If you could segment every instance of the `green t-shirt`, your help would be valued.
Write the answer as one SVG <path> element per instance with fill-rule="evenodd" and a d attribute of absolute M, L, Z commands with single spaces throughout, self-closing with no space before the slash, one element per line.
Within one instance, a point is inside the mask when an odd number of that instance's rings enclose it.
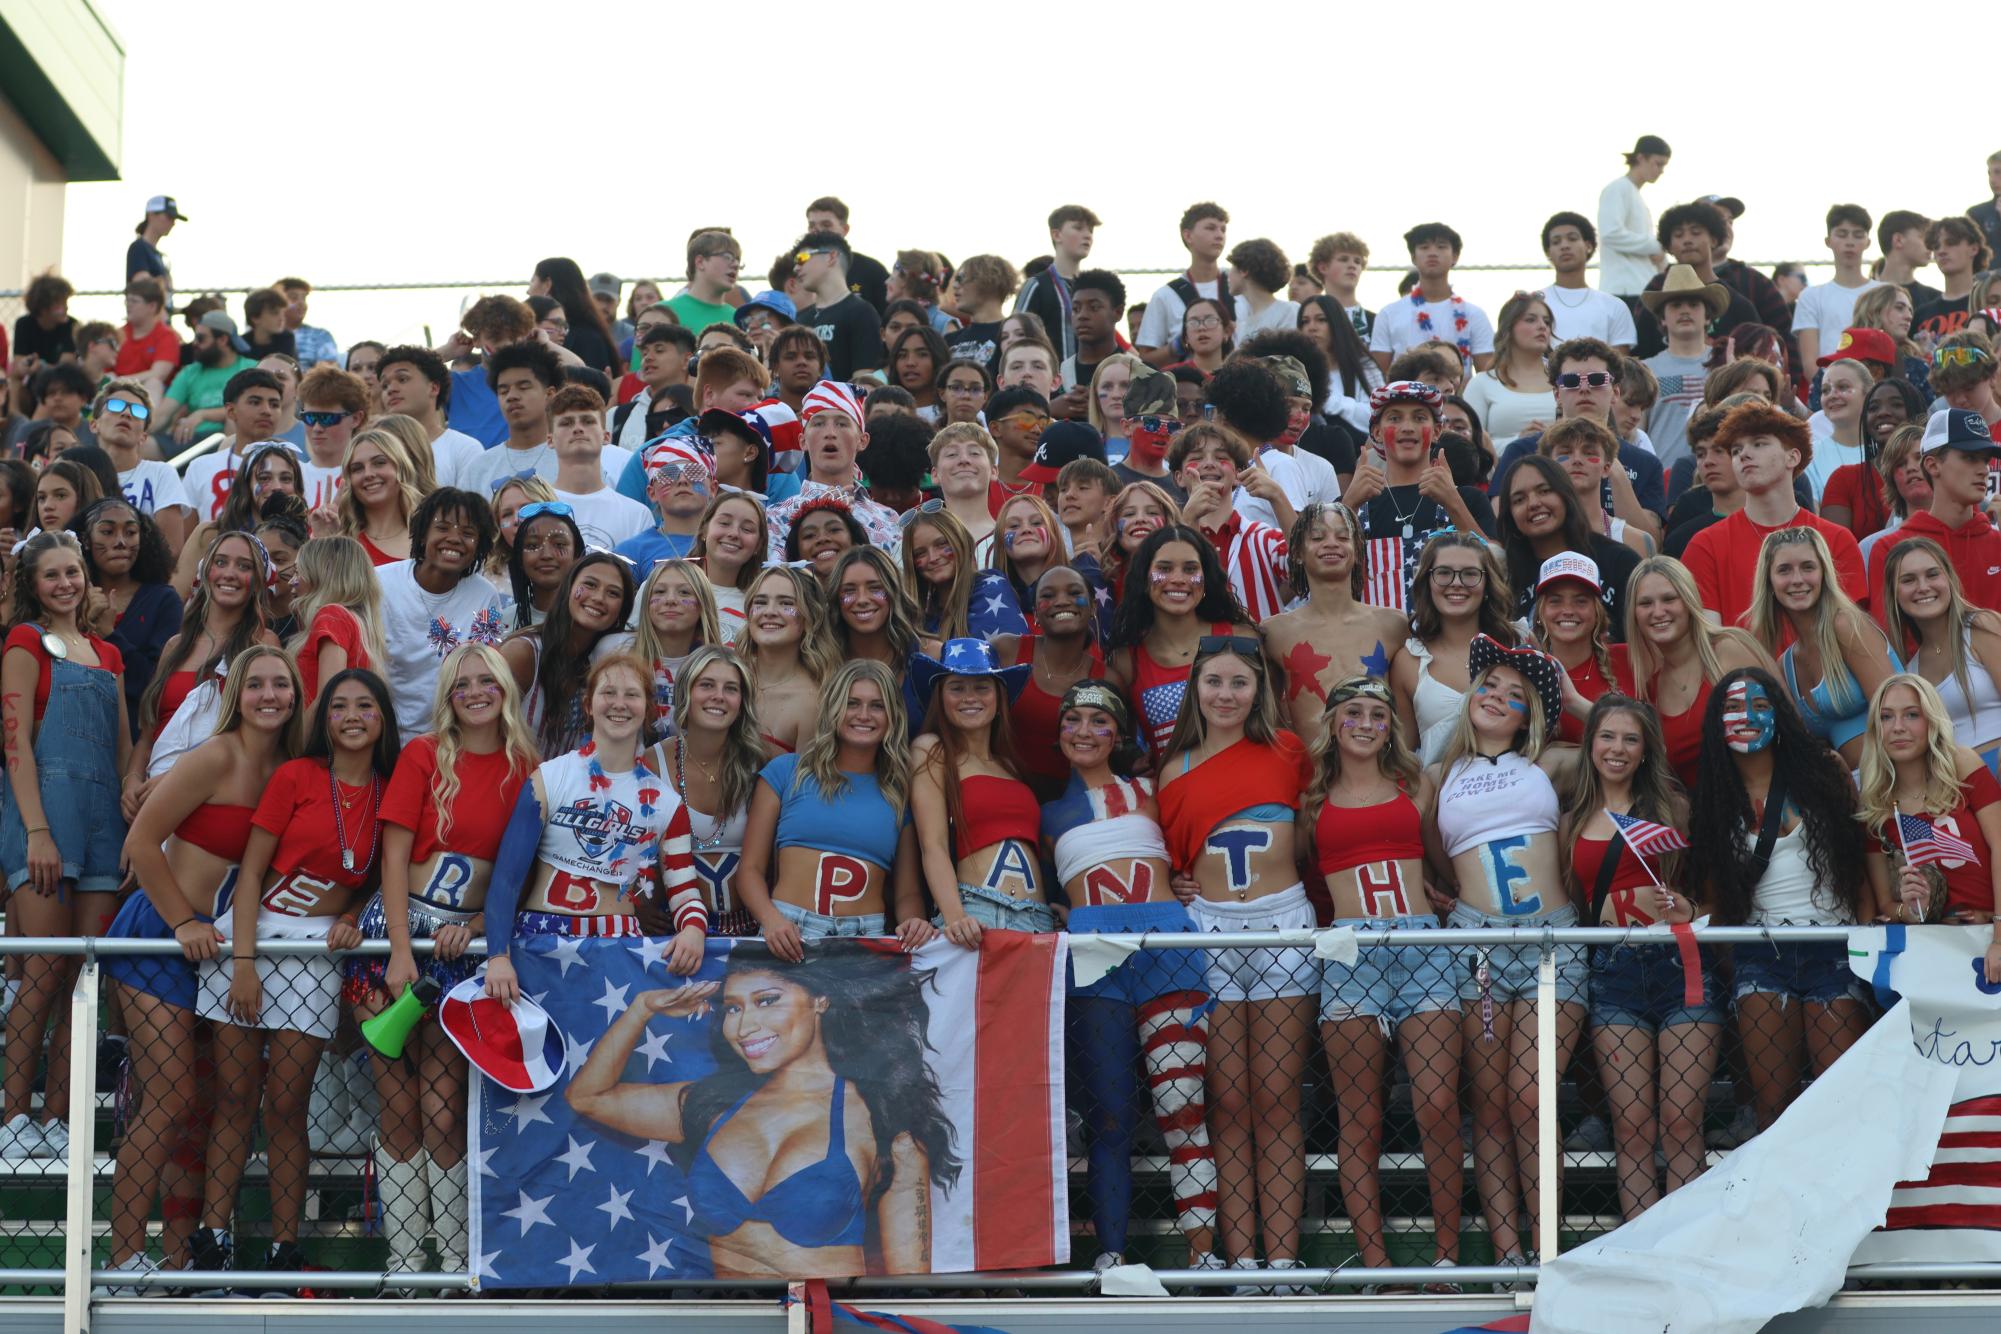
<path fill-rule="evenodd" d="M 240 355 L 230 366 L 210 368 L 194 362 L 180 370 L 167 389 L 167 397 L 182 404 L 189 412 L 223 407 L 225 389 L 230 379 L 242 371 L 254 368 L 256 363 Z M 225 428 L 222 421 L 201 423 L 196 429 L 193 439 L 198 440 Z"/>
<path fill-rule="evenodd" d="M 721 323 L 733 325 L 736 308 L 726 304 L 713 304 L 701 301 L 685 291 L 666 302 L 675 313 L 683 325 L 699 338 L 701 332 L 713 324 Z"/>

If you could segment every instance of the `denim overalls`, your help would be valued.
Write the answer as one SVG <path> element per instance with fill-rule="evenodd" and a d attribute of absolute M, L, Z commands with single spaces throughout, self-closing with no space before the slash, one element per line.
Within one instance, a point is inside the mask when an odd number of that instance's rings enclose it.
<path fill-rule="evenodd" d="M 121 884 L 120 855 L 127 827 L 120 808 L 117 681 L 112 672 L 50 657 L 50 695 L 33 746 L 45 816 L 62 861 L 63 896 L 71 886 L 82 892 L 114 892 Z M 7 867 L 7 888 L 17 889 L 28 881 L 26 831 L 10 782 L 0 785 L 0 866 Z M 43 627 L 29 626 L 39 636 Z"/>

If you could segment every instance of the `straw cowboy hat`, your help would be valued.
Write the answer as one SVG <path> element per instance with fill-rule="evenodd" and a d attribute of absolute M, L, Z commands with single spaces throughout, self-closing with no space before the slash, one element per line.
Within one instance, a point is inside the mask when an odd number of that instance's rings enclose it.
<path fill-rule="evenodd" d="M 1729 290 L 1717 282 L 1703 283 L 1692 266 L 1684 264 L 1676 264 L 1669 267 L 1661 289 L 1643 292 L 1640 298 L 1648 312 L 1658 315 L 1662 305 L 1670 299 L 1692 296 L 1701 298 L 1709 308 L 1711 320 L 1719 318 L 1728 310 L 1730 299 Z"/>

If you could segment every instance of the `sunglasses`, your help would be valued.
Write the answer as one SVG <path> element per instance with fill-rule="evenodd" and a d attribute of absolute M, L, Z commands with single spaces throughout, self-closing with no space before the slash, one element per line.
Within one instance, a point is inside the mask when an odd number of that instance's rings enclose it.
<path fill-rule="evenodd" d="M 1009 422 L 1024 430 L 1039 430 L 1048 425 L 1053 419 L 1049 414 L 1041 413 L 1028 409 L 1024 409 L 997 420 L 1000 422 Z"/>
<path fill-rule="evenodd" d="M 809 250 L 800 250 L 793 256 L 795 267 L 801 267 L 808 263 L 815 256 L 835 253 L 830 249 L 811 249 Z"/>
<path fill-rule="evenodd" d="M 114 397 L 106 400 L 103 406 L 102 415 L 124 414 L 141 423 L 150 419 L 150 408 L 144 403 L 119 397 Z"/>
<path fill-rule="evenodd" d="M 1936 348 L 1932 354 L 1932 363 L 1934 367 L 1968 367 L 1988 359 L 1987 351 L 1969 345 Z"/>
<path fill-rule="evenodd" d="M 942 511 L 945 503 L 943 499 L 934 497 L 926 500 L 901 515 L 899 519 L 899 527 L 906 530 L 919 519 L 928 515 L 934 515 Z"/>
<path fill-rule="evenodd" d="M 1260 657 L 1264 648 L 1261 639 L 1255 636 L 1229 635 L 1205 635 L 1197 641 L 1197 655 L 1204 655 L 1227 652 L 1242 657 Z"/>
<path fill-rule="evenodd" d="M 341 411 L 299 411 L 298 416 L 300 421 L 308 427 L 321 428 L 329 428 L 337 425 L 352 414 Z"/>
<path fill-rule="evenodd" d="M 569 504 L 559 501 L 544 502 L 536 501 L 522 507 L 516 512 L 516 517 L 519 522 L 524 523 L 533 518 L 545 514 L 568 518 L 573 517 L 574 511 Z"/>
<path fill-rule="evenodd" d="M 1554 379 L 1555 386 L 1562 389 L 1573 390 L 1581 387 L 1602 388 L 1610 386 L 1615 382 L 1615 376 L 1609 372 L 1599 372 L 1583 373 L 1569 372 L 1557 375 Z"/>
<path fill-rule="evenodd" d="M 1152 415 L 1127 419 L 1137 424 L 1139 430 L 1152 434 L 1165 433 L 1171 435 L 1182 429 L 1183 423 L 1176 418 Z"/>
<path fill-rule="evenodd" d="M 698 464 L 683 462 L 670 462 L 658 466 L 651 474 L 651 481 L 668 485 L 674 485 L 686 480 L 705 480 L 708 475 L 707 469 Z"/>
<path fill-rule="evenodd" d="M 538 474 L 531 468 L 493 478 L 488 484 L 490 493 L 496 495 L 509 484 L 517 482 L 524 482 L 533 478 Z"/>

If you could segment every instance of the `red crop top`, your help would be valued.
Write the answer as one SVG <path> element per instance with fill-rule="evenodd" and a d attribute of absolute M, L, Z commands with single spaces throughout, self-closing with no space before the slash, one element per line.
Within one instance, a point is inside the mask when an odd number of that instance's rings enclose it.
<path fill-rule="evenodd" d="M 1388 801 L 1371 806 L 1349 808 L 1324 803 L 1314 827 L 1317 865 L 1322 874 L 1330 876 L 1357 866 L 1423 858 L 1421 820 L 1417 807 L 1408 795 L 1399 793 Z"/>
<path fill-rule="evenodd" d="M 1040 831 L 1041 809 L 1029 785 L 1016 779 L 990 775 L 974 775 L 960 779 L 961 826 L 955 839 L 961 856 L 1009 839 L 1024 841 L 1032 848 L 1036 846 Z"/>
<path fill-rule="evenodd" d="M 1653 924 L 1657 920 L 1638 906 L 1635 892 L 1655 884 L 1643 859 L 1626 846 L 1620 853 L 1598 920 L 1588 925 L 1628 926 Z M 1579 900 L 1588 908 L 1612 840 L 1579 836 L 1573 846 L 1572 869 Z"/>
<path fill-rule="evenodd" d="M 251 829 L 255 807 L 213 803 L 204 803 L 191 812 L 174 831 L 176 837 L 227 862 L 241 862 Z"/>

